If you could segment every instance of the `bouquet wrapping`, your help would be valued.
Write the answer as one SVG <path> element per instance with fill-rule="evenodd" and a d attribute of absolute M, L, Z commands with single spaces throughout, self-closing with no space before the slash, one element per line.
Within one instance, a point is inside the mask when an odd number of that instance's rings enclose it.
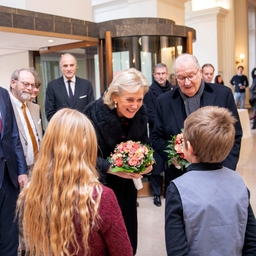
<path fill-rule="evenodd" d="M 141 144 L 138 140 L 137 142 L 131 140 L 124 142 L 122 142 L 115 147 L 114 151 L 107 159 L 111 165 L 111 172 L 118 172 L 139 173 L 144 172 L 146 168 L 154 163 L 153 153 L 153 149 L 147 145 Z M 137 189 L 141 189 L 143 187 L 141 179 L 133 179 L 134 184 Z"/>
<path fill-rule="evenodd" d="M 190 164 L 185 158 L 183 151 L 183 141 L 184 143 L 183 136 L 183 131 L 182 129 L 181 133 L 173 136 L 171 136 L 171 140 L 168 141 L 169 143 L 167 147 L 167 150 L 164 151 L 168 153 L 168 159 L 169 157 L 168 163 L 169 167 L 172 163 L 177 169 L 181 169 L 182 171 Z"/>

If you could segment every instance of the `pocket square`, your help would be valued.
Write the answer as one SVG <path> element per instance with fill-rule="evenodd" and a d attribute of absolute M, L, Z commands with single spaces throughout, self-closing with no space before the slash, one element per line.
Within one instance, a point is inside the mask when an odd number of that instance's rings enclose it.
<path fill-rule="evenodd" d="M 87 97 L 87 95 L 82 95 L 84 96 L 80 96 L 79 99 L 81 99 Z"/>

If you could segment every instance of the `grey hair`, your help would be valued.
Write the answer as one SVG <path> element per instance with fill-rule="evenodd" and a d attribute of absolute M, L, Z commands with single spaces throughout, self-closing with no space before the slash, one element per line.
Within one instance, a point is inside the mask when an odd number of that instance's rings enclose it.
<path fill-rule="evenodd" d="M 142 87 L 144 96 L 145 94 L 149 89 L 149 84 L 147 80 L 143 74 L 139 71 L 133 68 L 131 68 L 121 72 L 115 76 L 114 77 L 108 89 L 105 93 L 103 97 L 104 104 L 106 104 L 110 109 L 114 109 L 115 105 L 115 103 L 112 96 L 115 95 L 115 96 L 119 96 L 125 93 L 126 92 L 130 93 L 134 93 L 141 89 Z"/>
<path fill-rule="evenodd" d="M 176 76 L 176 70 L 178 66 L 181 66 L 184 62 L 191 61 L 195 64 L 196 69 L 200 69 L 200 65 L 197 58 L 193 55 L 185 53 L 180 55 L 176 58 L 176 59 L 173 66 L 174 73 Z"/>
<path fill-rule="evenodd" d="M 155 70 L 158 68 L 166 68 L 167 73 L 168 72 L 168 68 L 167 68 L 166 64 L 162 63 L 157 63 L 159 64 L 156 64 L 153 70 L 153 73 L 155 73 Z"/>
<path fill-rule="evenodd" d="M 20 68 L 22 69 L 17 69 L 13 72 L 11 76 L 11 80 L 19 80 L 19 78 L 20 72 L 25 71 L 30 72 L 35 78 L 33 71 L 32 72 L 31 68 Z M 10 92 L 12 89 L 11 84 L 10 86 Z"/>
<path fill-rule="evenodd" d="M 61 69 L 61 63 L 62 59 L 66 56 L 72 56 L 74 59 L 77 67 L 77 61 L 75 57 L 73 57 L 75 56 L 69 53 L 64 53 L 66 54 L 62 54 L 59 60 L 59 66 Z"/>

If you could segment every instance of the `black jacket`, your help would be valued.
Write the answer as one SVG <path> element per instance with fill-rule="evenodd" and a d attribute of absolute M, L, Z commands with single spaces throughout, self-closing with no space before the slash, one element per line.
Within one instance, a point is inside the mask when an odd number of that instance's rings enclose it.
<path fill-rule="evenodd" d="M 186 117 L 184 102 L 181 96 L 178 88 L 177 88 L 158 97 L 157 104 L 154 128 L 152 133 L 153 147 L 166 161 L 168 161 L 168 157 L 164 150 L 166 149 L 168 142 L 166 141 L 170 140 L 171 136 L 176 135 L 181 132 L 181 129 L 184 128 L 184 121 Z M 242 130 L 241 126 L 240 121 L 234 99 L 231 89 L 227 87 L 222 85 L 209 83 L 205 83 L 205 87 L 201 99 L 201 107 L 206 106 L 217 106 L 226 108 L 231 111 L 234 117 L 238 120 L 235 124 L 235 140 L 234 145 L 226 159 L 223 161 L 223 165 L 235 171 L 237 163 L 239 159 L 240 147 L 242 135 Z"/>

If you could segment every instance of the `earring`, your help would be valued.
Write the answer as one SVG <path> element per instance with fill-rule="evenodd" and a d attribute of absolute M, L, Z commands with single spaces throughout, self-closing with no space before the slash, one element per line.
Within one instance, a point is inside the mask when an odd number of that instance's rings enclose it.
<path fill-rule="evenodd" d="M 114 107 L 117 108 L 117 103 L 116 101 Z"/>

